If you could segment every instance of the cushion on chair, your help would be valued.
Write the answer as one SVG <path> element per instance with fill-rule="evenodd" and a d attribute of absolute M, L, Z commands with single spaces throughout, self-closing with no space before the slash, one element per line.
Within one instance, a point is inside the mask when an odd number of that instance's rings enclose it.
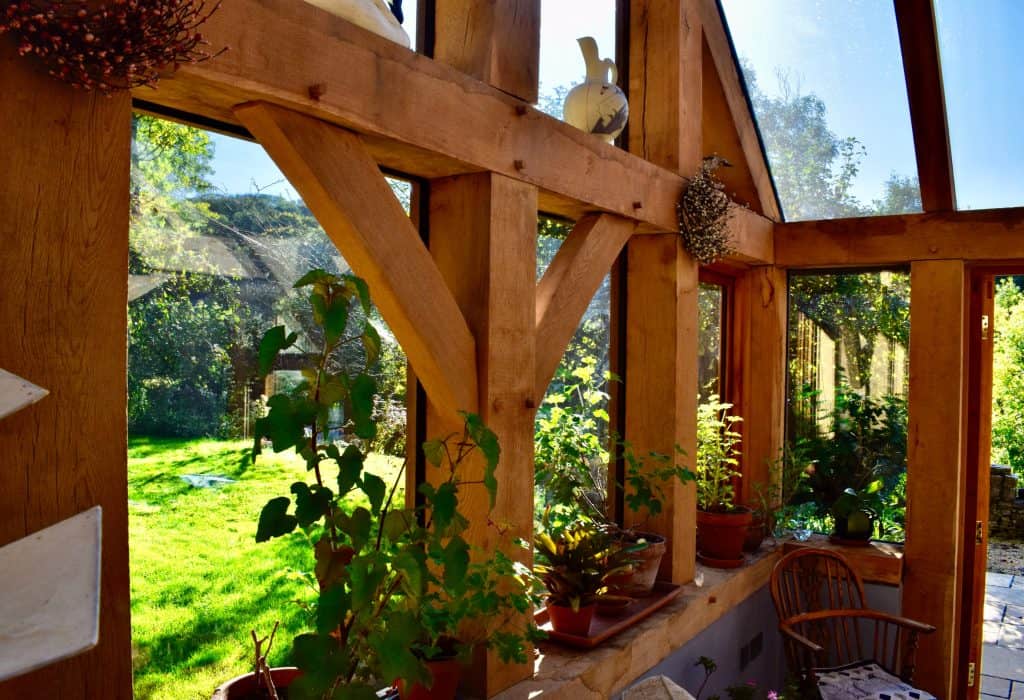
<path fill-rule="evenodd" d="M 818 687 L 822 700 L 937 700 L 934 696 L 928 693 L 914 688 L 883 669 L 875 661 L 865 661 L 831 669 L 820 669 L 815 672 L 818 680 Z"/>

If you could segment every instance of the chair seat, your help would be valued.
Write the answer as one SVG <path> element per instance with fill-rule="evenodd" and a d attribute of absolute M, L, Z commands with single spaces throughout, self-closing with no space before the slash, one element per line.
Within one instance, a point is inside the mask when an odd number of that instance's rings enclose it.
<path fill-rule="evenodd" d="M 823 700 L 937 700 L 934 696 L 924 691 L 918 690 L 886 671 L 874 661 L 863 661 L 841 667 L 829 669 L 816 669 L 817 687 Z"/>

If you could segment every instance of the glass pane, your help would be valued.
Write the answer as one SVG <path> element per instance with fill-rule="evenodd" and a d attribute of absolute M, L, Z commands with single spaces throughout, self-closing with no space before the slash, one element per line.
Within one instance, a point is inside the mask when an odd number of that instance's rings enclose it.
<path fill-rule="evenodd" d="M 307 626 L 306 615 L 295 600 L 312 602 L 309 581 L 289 572 L 313 571 L 312 551 L 306 542 L 285 537 L 258 545 L 253 538 L 261 508 L 270 498 L 288 494 L 292 482 L 308 479 L 304 461 L 291 452 L 251 459 L 253 421 L 265 413 L 267 394 L 293 387 L 312 347 L 301 342 L 281 356 L 280 367 L 265 384 L 256 377 L 258 342 L 265 330 L 279 323 L 298 331 L 311 327 L 306 294 L 291 287 L 311 267 L 345 273 L 349 266 L 260 146 L 149 117 L 136 117 L 133 142 L 128 321 L 129 348 L 128 405 L 129 432 L 128 481 L 135 692 L 138 697 L 208 697 L 213 687 L 250 663 L 249 630 L 265 636 L 280 619 L 279 639 L 289 639 Z M 369 469 L 392 483 L 404 457 L 406 359 L 376 311 L 369 316 L 382 338 L 381 358 L 374 370 L 384 398 L 376 407 L 384 430 L 370 446 Z M 353 345 L 334 360 L 342 364 L 364 362 L 364 350 Z M 286 665 L 291 644 L 274 644 L 271 665 Z"/>
<path fill-rule="evenodd" d="M 787 451 L 784 466 L 784 501 L 797 510 L 799 517 L 817 531 L 830 531 L 833 525 L 832 508 L 846 489 L 853 488 L 866 497 L 864 507 L 879 517 L 875 538 L 903 541 L 906 465 L 906 399 L 908 387 L 908 348 L 910 325 L 910 275 L 904 272 L 884 272 L 793 275 L 789 287 Z M 877 499 L 867 493 L 878 487 Z"/>
<path fill-rule="evenodd" d="M 721 0 L 741 63 L 786 220 L 821 219 L 920 211 L 920 199 L 912 132 L 897 29 L 892 0 L 863 0 L 837 3 L 830 0 Z"/>
<path fill-rule="evenodd" d="M 603 514 L 606 510 L 610 431 L 609 422 L 609 381 L 617 381 L 611 373 L 610 362 L 611 330 L 611 283 L 609 274 L 605 279 L 589 305 L 538 410 L 535 426 L 536 491 L 535 496 L 536 515 L 539 520 L 547 506 L 551 506 L 556 519 L 570 519 L 580 514 Z M 542 276 L 572 227 L 570 223 L 541 216 L 538 228 L 538 279 Z"/>
<path fill-rule="evenodd" d="M 721 286 L 702 282 L 699 286 L 698 391 L 700 403 L 706 402 L 712 395 L 721 396 L 722 344 L 724 290 Z"/>
<path fill-rule="evenodd" d="M 1024 4 L 1008 0 L 966 3 L 955 0 L 935 0 L 958 209 L 970 209 L 1018 206 L 1024 204 L 1024 140 L 1020 128 L 1020 106 L 1024 100 L 1024 76 L 1017 68 L 1024 58 L 1020 38 L 1024 25 Z"/>
<path fill-rule="evenodd" d="M 541 0 L 541 39 L 539 72 L 540 90 L 539 109 L 557 118 L 562 119 L 562 106 L 565 96 L 572 87 L 582 82 L 585 76 L 585 65 L 577 39 L 586 36 L 593 36 L 597 42 L 601 58 L 616 59 L 616 0 Z"/>

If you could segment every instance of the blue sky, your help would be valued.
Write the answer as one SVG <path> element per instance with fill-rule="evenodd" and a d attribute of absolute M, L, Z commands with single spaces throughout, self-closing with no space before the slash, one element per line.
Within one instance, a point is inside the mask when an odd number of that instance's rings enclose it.
<path fill-rule="evenodd" d="M 738 53 L 753 65 L 761 89 L 773 95 L 779 88 L 778 73 L 803 92 L 818 94 L 826 103 L 830 127 L 840 137 L 856 136 L 867 150 L 854 192 L 865 203 L 881 195 L 883 181 L 893 172 L 903 175 L 917 174 L 912 135 L 892 0 L 722 0 Z M 1024 205 L 1024 139 L 1018 125 L 1024 90 L 1020 43 L 1024 30 L 1024 0 L 936 0 L 959 207 L 976 208 Z M 541 91 L 581 81 L 585 69 L 575 38 L 588 35 L 596 37 L 602 56 L 615 56 L 614 0 L 542 0 Z M 258 146 L 217 135 L 214 184 L 229 192 L 261 191 L 298 197 Z M 415 36 L 416 0 L 406 0 L 406 29 Z"/>

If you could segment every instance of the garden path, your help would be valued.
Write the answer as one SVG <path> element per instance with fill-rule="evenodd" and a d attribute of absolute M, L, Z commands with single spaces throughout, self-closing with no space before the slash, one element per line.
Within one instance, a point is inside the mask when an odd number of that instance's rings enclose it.
<path fill-rule="evenodd" d="M 1024 700 L 1024 575 L 1013 575 L 989 571 L 987 574 L 983 650 L 981 674 L 981 698 L 988 700 L 1003 699 Z"/>

